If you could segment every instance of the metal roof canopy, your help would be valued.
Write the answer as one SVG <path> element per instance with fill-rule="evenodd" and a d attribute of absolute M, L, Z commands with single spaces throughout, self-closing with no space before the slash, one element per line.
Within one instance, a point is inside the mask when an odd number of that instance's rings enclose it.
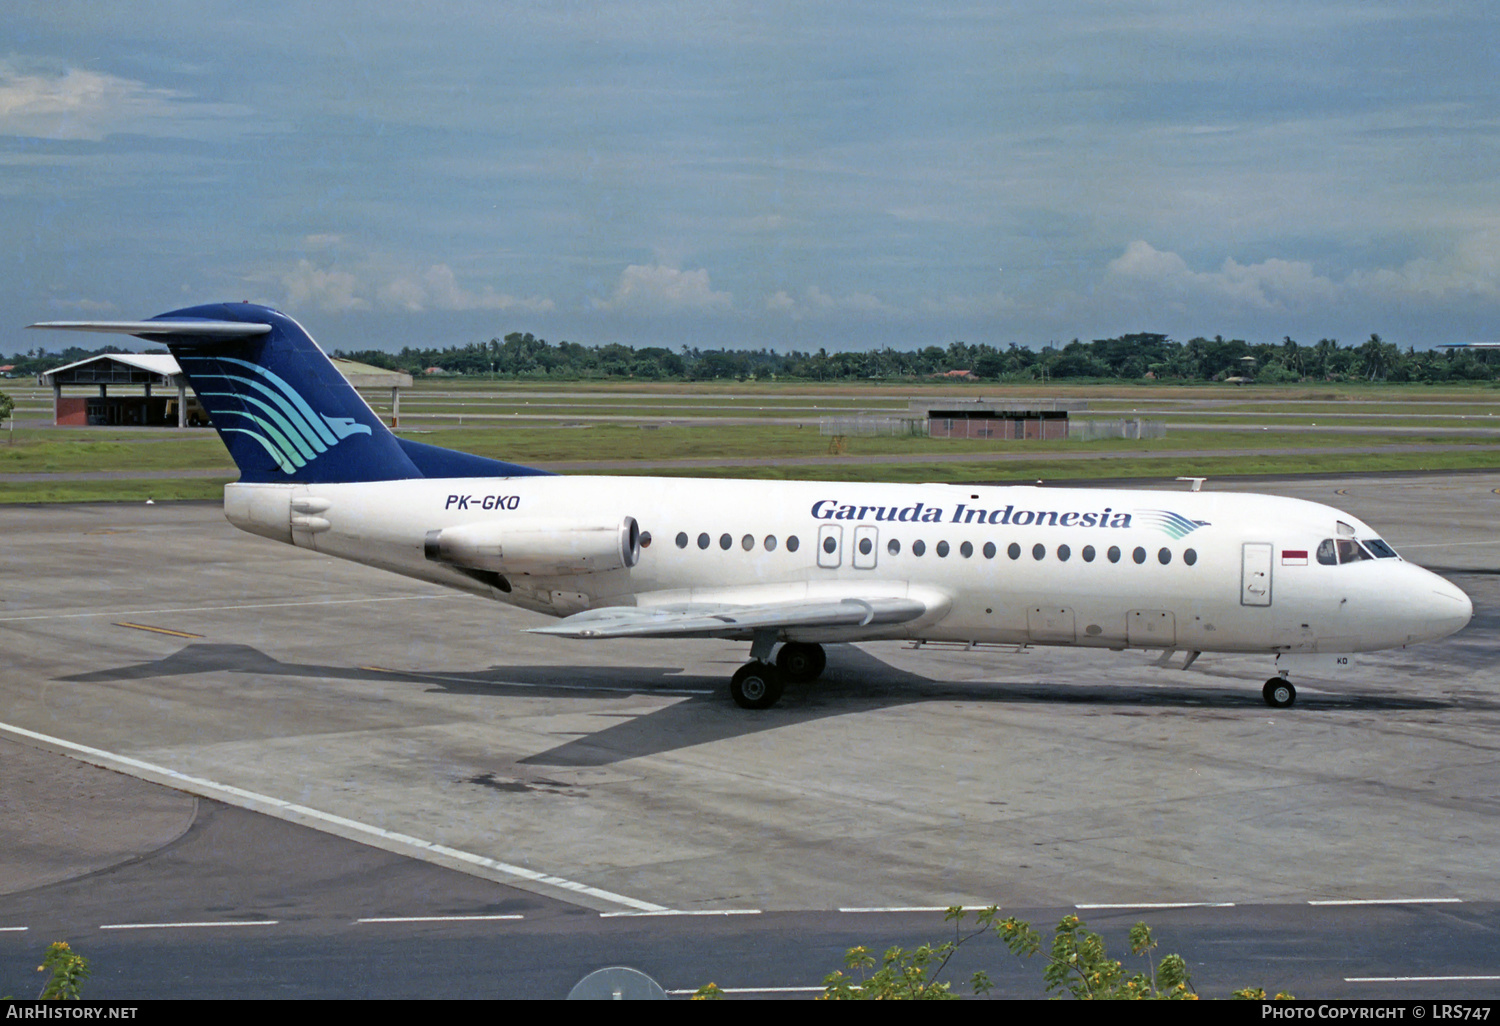
<path fill-rule="evenodd" d="M 70 385 L 125 384 L 148 384 L 175 387 L 179 384 L 180 368 L 175 358 L 168 354 L 128 354 L 103 354 L 42 372 L 38 376 L 38 384 L 55 386 Z"/>
<path fill-rule="evenodd" d="M 413 386 L 413 377 L 406 372 L 389 370 L 360 362 L 337 358 L 329 358 L 336 369 L 356 388 L 408 388 Z"/>
<path fill-rule="evenodd" d="M 909 405 L 910 414 L 931 419 L 975 419 L 1008 418 L 1049 419 L 1053 417 L 1066 417 L 1068 413 L 1087 411 L 1087 400 L 1043 399 L 1026 399 L 1009 401 L 957 398 L 913 399 Z"/>
<path fill-rule="evenodd" d="M 42 372 L 38 377 L 40 385 L 150 384 L 176 387 L 181 370 L 177 362 L 170 354 L 103 354 Z M 392 371 L 353 361 L 332 358 L 333 365 L 355 388 L 389 388 L 412 387 L 411 375 L 398 371 Z"/>

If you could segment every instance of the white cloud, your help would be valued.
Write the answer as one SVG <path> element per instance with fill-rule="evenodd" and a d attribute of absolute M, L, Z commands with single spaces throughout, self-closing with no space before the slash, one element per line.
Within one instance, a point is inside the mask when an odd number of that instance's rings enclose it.
<path fill-rule="evenodd" d="M 1315 273 L 1310 263 L 1272 258 L 1257 264 L 1243 265 L 1228 257 L 1218 271 L 1196 272 L 1176 253 L 1157 250 L 1146 242 L 1138 240 L 1130 243 L 1122 255 L 1109 263 L 1105 273 L 1106 288 L 1138 299 L 1165 302 L 1182 309 L 1201 304 L 1227 305 L 1269 312 L 1301 311 L 1336 300 L 1339 287 L 1330 279 Z"/>
<path fill-rule="evenodd" d="M 854 292 L 839 296 L 832 295 L 817 286 L 808 286 L 798 298 L 780 289 L 766 300 L 766 309 L 774 313 L 781 314 L 797 320 L 843 315 L 851 315 L 857 317 L 900 314 L 900 310 L 885 303 L 877 297 L 868 293 Z"/>
<path fill-rule="evenodd" d="M 0 61 L 0 135 L 47 139 L 100 141 L 109 135 L 125 132 L 157 136 L 198 137 L 221 125 L 223 119 L 244 116 L 249 110 L 239 106 L 198 102 L 178 91 L 152 87 L 141 82 L 96 71 L 74 68 L 58 71 L 24 71 L 11 61 Z"/>
<path fill-rule="evenodd" d="M 379 295 L 382 307 L 400 309 L 409 312 L 419 312 L 425 309 L 428 303 L 428 296 L 426 290 L 418 279 L 409 276 L 392 280 L 380 288 Z"/>
<path fill-rule="evenodd" d="M 1416 302 L 1425 301 L 1436 303 L 1460 300 L 1478 300 L 1492 302 L 1500 300 L 1500 229 L 1483 229 L 1468 235 L 1453 246 L 1450 252 L 1438 257 L 1418 257 L 1395 269 L 1353 272 L 1347 280 L 1351 287 L 1369 295 Z"/>
<path fill-rule="evenodd" d="M 369 309 L 370 304 L 356 293 L 360 287 L 353 273 L 319 268 L 303 258 L 291 270 L 279 276 L 286 293 L 285 306 L 290 310 L 313 308 L 327 312 L 340 312 Z"/>
<path fill-rule="evenodd" d="M 453 270 L 447 264 L 436 264 L 423 271 L 392 276 L 373 269 L 369 262 L 359 263 L 357 272 L 321 266 L 305 258 L 277 276 L 285 292 L 285 303 L 289 309 L 315 308 L 325 312 L 338 312 L 379 308 L 415 312 L 429 311 L 518 310 L 539 313 L 555 310 L 553 301 L 544 297 L 518 297 L 497 292 L 487 286 L 476 292 L 461 287 Z M 334 237 L 310 236 L 309 239 L 330 240 Z"/>
<path fill-rule="evenodd" d="M 1480 230 L 1460 239 L 1445 255 L 1417 257 L 1398 267 L 1354 270 L 1340 281 L 1316 273 L 1310 263 L 1273 258 L 1246 266 L 1229 257 L 1217 271 L 1193 271 L 1177 253 L 1158 250 L 1142 240 L 1134 241 L 1107 267 L 1104 278 L 1105 292 L 1140 302 L 1165 304 L 1174 309 L 1205 311 L 1225 308 L 1281 314 L 1320 314 L 1340 305 L 1439 304 L 1461 300 L 1500 301 L 1500 231 Z"/>
<path fill-rule="evenodd" d="M 477 293 L 460 288 L 453 270 L 447 264 L 435 264 L 419 275 L 399 277 L 389 282 L 378 291 L 383 305 L 417 312 L 428 308 L 447 311 L 500 310 L 516 309 L 532 312 L 546 312 L 555 309 L 553 301 L 544 297 L 521 298 L 497 292 L 487 285 Z"/>
<path fill-rule="evenodd" d="M 718 312 L 730 310 L 733 303 L 732 293 L 713 291 L 707 270 L 684 271 L 664 265 L 631 265 L 626 267 L 613 294 L 608 300 L 596 301 L 595 306 L 600 310 L 642 313 L 679 312 L 683 311 Z"/>

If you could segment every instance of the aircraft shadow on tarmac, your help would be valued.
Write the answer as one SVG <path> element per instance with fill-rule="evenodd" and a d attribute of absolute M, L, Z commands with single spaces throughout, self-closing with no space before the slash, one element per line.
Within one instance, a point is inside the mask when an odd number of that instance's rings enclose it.
<path fill-rule="evenodd" d="M 1098 684 L 986 681 L 942 682 L 897 668 L 851 645 L 830 645 L 826 674 L 815 684 L 788 686 L 781 702 L 770 710 L 748 711 L 734 706 L 720 677 L 682 675 L 680 667 L 498 666 L 486 671 L 412 672 L 370 667 L 285 663 L 248 645 L 195 643 L 159 660 L 56 678 L 70 683 L 106 683 L 167 678 L 214 672 L 273 677 L 408 683 L 433 691 L 480 696 L 619 697 L 623 695 L 682 696 L 682 700 L 646 714 L 621 713 L 622 721 L 521 760 L 524 764 L 574 767 L 599 766 L 840 715 L 935 701 L 1101 707 L 1114 712 L 1209 708 L 1265 710 L 1256 682 L 1233 685 L 1210 683 L 1196 671 L 1182 684 L 1110 683 L 1105 669 Z M 1434 699 L 1395 694 L 1325 693 L 1301 695 L 1291 716 L 1337 711 L 1489 710 L 1497 704 L 1469 697 Z"/>

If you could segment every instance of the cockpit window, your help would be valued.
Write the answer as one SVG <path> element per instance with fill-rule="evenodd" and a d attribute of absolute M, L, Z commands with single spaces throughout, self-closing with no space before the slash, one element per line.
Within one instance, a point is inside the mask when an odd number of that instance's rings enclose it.
<path fill-rule="evenodd" d="M 1354 539 L 1340 539 L 1336 542 L 1340 565 L 1374 558 Z"/>
<path fill-rule="evenodd" d="M 1318 563 L 1324 565 L 1337 565 L 1379 558 L 1397 558 L 1397 554 L 1388 544 L 1378 538 L 1359 541 L 1349 538 L 1325 539 L 1317 547 L 1316 558 Z"/>

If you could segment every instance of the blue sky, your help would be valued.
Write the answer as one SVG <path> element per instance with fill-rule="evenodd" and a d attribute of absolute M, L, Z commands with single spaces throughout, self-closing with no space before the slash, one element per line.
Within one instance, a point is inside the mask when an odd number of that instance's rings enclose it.
<path fill-rule="evenodd" d="M 799 349 L 1063 341 L 1140 331 L 1358 343 L 1374 331 L 1401 346 L 1500 339 L 1500 13 L 1489 3 L 1220 2 L 744 4 L 696 2 L 318 4 L 11 2 L 0 35 L 0 283 L 0 352 L 61 343 L 19 328 L 36 319 L 138 317 L 221 298 L 270 302 L 298 318 L 328 349 L 460 344 L 522 329 L 556 341 Z"/>

